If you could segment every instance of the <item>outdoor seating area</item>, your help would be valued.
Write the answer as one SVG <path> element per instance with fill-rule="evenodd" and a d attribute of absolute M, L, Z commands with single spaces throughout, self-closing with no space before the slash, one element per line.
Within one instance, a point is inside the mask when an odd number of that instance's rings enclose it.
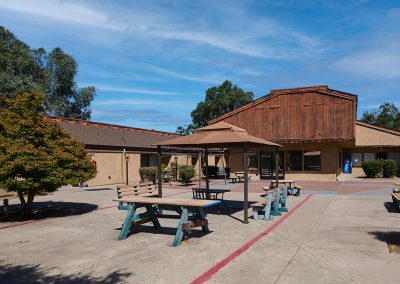
<path fill-rule="evenodd" d="M 71 204 L 78 202 L 90 204 L 96 209 L 77 215 L 40 219 L 33 222 L 10 221 L 0 223 L 1 250 L 0 277 L 7 275 L 9 280 L 16 276 L 7 272 L 16 268 L 12 264 L 19 263 L 21 271 L 33 271 L 29 274 L 32 280 L 38 275 L 65 277 L 72 275 L 78 278 L 84 268 L 89 277 L 114 277 L 112 282 L 135 282 L 142 283 L 157 282 L 159 278 L 168 283 L 190 283 L 200 277 L 210 276 L 211 282 L 219 283 L 229 281 L 233 283 L 246 282 L 250 278 L 261 283 L 265 280 L 280 283 L 295 283 L 300 277 L 306 282 L 318 278 L 324 283 L 345 283 L 350 278 L 359 283 L 391 283 L 400 276 L 397 268 L 398 254 L 389 253 L 385 235 L 400 230 L 399 212 L 391 213 L 383 206 L 387 202 L 392 203 L 390 195 L 394 184 L 323 182 L 305 182 L 296 180 L 294 184 L 303 187 L 302 195 L 295 197 L 285 194 L 286 185 L 281 184 L 278 188 L 265 191 L 262 187 L 269 188 L 270 181 L 253 181 L 249 186 L 249 214 L 254 217 L 254 209 L 261 198 L 266 203 L 270 200 L 271 210 L 258 211 L 258 218 L 249 218 L 249 224 L 243 224 L 244 184 L 224 184 L 224 180 L 211 180 L 209 189 L 226 187 L 231 190 L 224 193 L 224 199 L 232 208 L 231 212 L 223 211 L 219 214 L 213 210 L 221 200 L 193 199 L 193 185 L 182 186 L 177 184 L 163 186 L 163 198 L 129 195 L 118 198 L 114 186 L 109 189 L 87 188 L 62 189 L 53 195 L 37 196 L 37 204 L 56 199 Z M 260 269 L 249 264 L 273 259 L 273 264 Z M 10 199 L 10 210 L 18 203 L 18 199 Z M 211 269 L 215 264 L 222 268 L 216 272 Z M 327 194 L 327 187 L 338 194 Z M 123 210 L 117 210 L 120 201 L 124 206 Z M 60 254 L 48 257 L 54 250 Z M 122 272 L 110 275 L 122 267 Z M 264 212 L 270 212 L 270 216 L 265 217 Z M 156 274 L 153 267 L 159 267 Z M 236 255 L 232 263 L 232 255 Z"/>

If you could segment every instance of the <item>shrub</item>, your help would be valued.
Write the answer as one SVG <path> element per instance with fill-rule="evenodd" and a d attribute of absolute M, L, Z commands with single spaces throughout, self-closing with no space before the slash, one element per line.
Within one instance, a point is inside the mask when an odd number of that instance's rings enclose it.
<path fill-rule="evenodd" d="M 179 176 L 181 181 L 185 183 L 191 182 L 190 181 L 195 175 L 195 170 L 194 166 L 188 165 L 180 165 L 179 168 Z"/>
<path fill-rule="evenodd" d="M 382 167 L 382 174 L 384 178 L 390 178 L 395 176 L 397 169 L 397 164 L 395 160 L 383 160 L 381 161 Z"/>
<path fill-rule="evenodd" d="M 143 167 L 139 169 L 139 171 L 140 177 L 142 181 L 149 180 L 151 180 L 155 185 L 156 181 L 157 173 L 157 168 L 155 167 Z"/>
<path fill-rule="evenodd" d="M 381 174 L 382 172 L 382 165 L 381 161 L 376 160 L 372 160 L 370 161 L 366 161 L 362 163 L 362 167 L 367 178 L 374 178 L 378 176 L 378 174 Z"/>
<path fill-rule="evenodd" d="M 219 168 L 217 167 L 219 166 L 208 166 L 208 171 L 209 177 L 216 177 L 218 173 Z M 203 174 L 206 175 L 206 168 L 204 165 L 203 170 Z"/>

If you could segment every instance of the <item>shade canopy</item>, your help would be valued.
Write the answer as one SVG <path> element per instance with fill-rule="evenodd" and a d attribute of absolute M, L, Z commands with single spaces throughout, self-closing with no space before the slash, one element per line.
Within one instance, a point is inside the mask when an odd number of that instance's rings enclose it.
<path fill-rule="evenodd" d="M 279 152 L 278 150 L 281 145 L 248 134 L 246 130 L 224 122 L 220 122 L 201 128 L 197 129 L 194 134 L 168 140 L 154 144 L 157 146 L 158 158 L 158 166 L 157 177 L 158 181 L 159 197 L 162 197 L 161 164 L 161 158 L 162 148 L 172 147 L 177 148 L 189 148 L 204 149 L 205 161 L 206 190 L 209 191 L 208 166 L 208 150 L 211 148 L 234 148 L 239 146 L 243 146 L 243 158 L 244 180 L 244 223 L 248 223 L 248 210 L 249 206 L 248 199 L 248 166 L 247 162 L 248 158 L 248 151 L 249 147 L 264 148 L 273 148 L 276 152 L 276 172 L 278 172 L 278 160 Z M 276 184 L 278 184 L 278 174 L 276 174 Z"/>
<path fill-rule="evenodd" d="M 246 142 L 249 146 L 262 147 L 282 147 L 281 145 L 248 134 L 246 130 L 224 122 L 217 122 L 219 123 L 197 129 L 195 133 L 191 135 L 176 138 L 157 143 L 156 146 L 182 147 L 187 148 L 214 148 L 212 147 L 218 148 L 243 145 Z"/>

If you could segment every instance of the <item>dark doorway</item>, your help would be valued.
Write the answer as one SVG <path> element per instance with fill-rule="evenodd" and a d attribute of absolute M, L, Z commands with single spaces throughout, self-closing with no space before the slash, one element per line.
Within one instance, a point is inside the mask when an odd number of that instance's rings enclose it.
<path fill-rule="evenodd" d="M 275 179 L 276 177 L 275 172 L 275 153 L 271 152 L 262 152 L 264 153 L 260 153 L 260 178 L 263 179 Z M 279 154 L 279 169 L 278 178 L 280 179 L 284 179 L 284 167 L 283 163 L 284 159 L 284 152 L 280 151 Z"/>

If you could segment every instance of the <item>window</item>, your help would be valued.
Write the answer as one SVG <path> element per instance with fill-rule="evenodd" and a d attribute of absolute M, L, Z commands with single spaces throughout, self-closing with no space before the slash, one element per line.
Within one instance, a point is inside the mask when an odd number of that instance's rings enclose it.
<path fill-rule="evenodd" d="M 250 154 L 248 158 L 248 168 L 253 168 L 257 169 L 259 168 L 258 163 L 258 154 Z"/>
<path fill-rule="evenodd" d="M 352 153 L 351 156 L 352 162 L 352 166 L 355 167 L 361 167 L 362 165 L 362 153 Z"/>
<path fill-rule="evenodd" d="M 302 151 L 288 151 L 287 153 L 286 166 L 286 170 L 289 171 L 302 171 Z"/>
<path fill-rule="evenodd" d="M 376 154 L 376 159 L 379 160 L 386 160 L 388 156 L 388 153 L 386 152 L 380 152 Z"/>
<path fill-rule="evenodd" d="M 342 152 L 339 151 L 338 164 L 338 168 L 341 169 L 342 167 Z"/>
<path fill-rule="evenodd" d="M 321 151 L 317 150 L 307 150 L 305 151 L 304 152 L 304 171 L 320 171 L 321 169 Z"/>
<path fill-rule="evenodd" d="M 157 166 L 157 159 L 154 155 L 150 155 L 142 154 L 140 156 L 141 167 L 144 167 Z"/>

